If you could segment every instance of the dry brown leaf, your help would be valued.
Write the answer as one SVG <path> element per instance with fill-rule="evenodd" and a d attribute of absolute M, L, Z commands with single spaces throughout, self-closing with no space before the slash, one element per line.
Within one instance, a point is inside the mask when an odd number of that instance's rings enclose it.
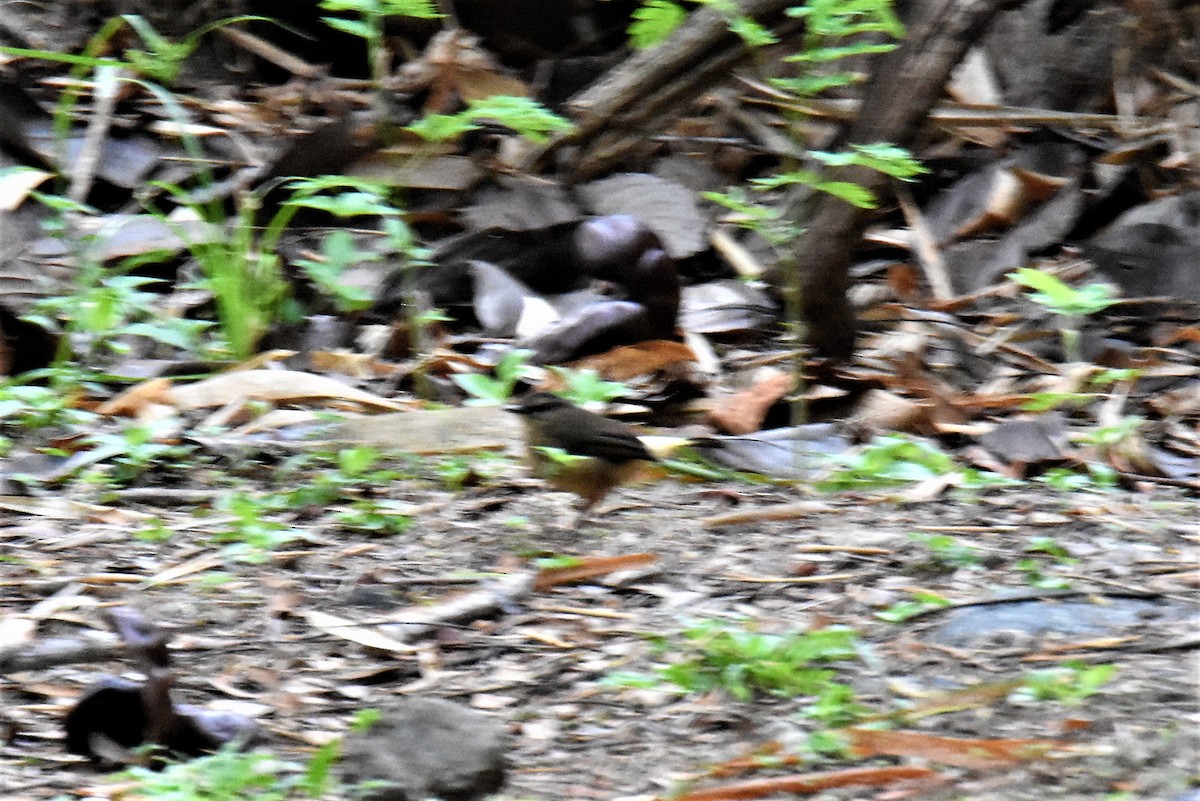
<path fill-rule="evenodd" d="M 1066 745 L 1060 741 L 1036 739 L 993 739 L 955 738 L 920 732 L 848 728 L 840 731 L 849 739 L 852 752 L 864 757 L 885 755 L 917 757 L 953 766 L 982 769 L 1011 765 L 1044 757 L 1050 751 Z"/>
<path fill-rule="evenodd" d="M 732 783 L 718 787 L 671 796 L 672 801 L 741 801 L 768 797 L 783 793 L 810 794 L 837 787 L 858 786 L 879 786 L 907 780 L 932 778 L 938 775 L 934 770 L 917 767 L 898 766 L 882 768 L 860 768 L 820 773 L 809 773 Z"/>
<path fill-rule="evenodd" d="M 875 433 L 882 433 L 895 431 L 908 432 L 928 432 L 933 429 L 934 407 L 930 402 L 920 402 L 886 390 L 878 389 L 867 392 L 863 397 L 847 422 L 855 429 Z"/>
<path fill-rule="evenodd" d="M 614 381 L 627 382 L 639 376 L 654 374 L 684 365 L 689 365 L 697 360 L 695 355 L 687 345 L 667 340 L 652 340 L 632 345 L 618 347 L 604 353 L 582 359 L 572 364 L 574 368 L 595 370 L 603 379 Z"/>
<path fill-rule="evenodd" d="M 171 381 L 165 378 L 156 378 L 135 385 L 116 397 L 101 405 L 95 410 L 99 414 L 109 416 L 120 416 L 141 417 L 153 406 L 171 405 L 170 389 Z"/>
<path fill-rule="evenodd" d="M 316 351 L 309 354 L 309 363 L 314 370 L 331 373 L 336 373 L 356 378 L 374 378 L 394 374 L 401 369 L 398 365 L 382 362 L 370 354 L 345 351 Z"/>
<path fill-rule="evenodd" d="M 565 584 L 574 583 L 621 570 L 643 567 L 656 562 L 658 557 L 648 553 L 641 553 L 610 557 L 595 557 L 582 560 L 579 564 L 545 569 L 538 573 L 534 583 L 534 591 L 541 591 Z"/>
<path fill-rule="evenodd" d="M 1196 415 L 1200 410 L 1200 381 L 1193 381 L 1181 387 L 1157 394 L 1147 400 L 1148 405 L 1164 416 L 1175 416 L 1182 417 Z"/>
<path fill-rule="evenodd" d="M 774 505 L 753 509 L 744 510 L 712 516 L 701 521 L 706 528 L 711 528 L 729 525 L 767 521 L 791 520 L 825 512 L 832 508 L 829 503 L 810 501 Z"/>
<path fill-rule="evenodd" d="M 708 415 L 709 422 L 721 432 L 734 435 L 748 434 L 762 429 L 764 419 L 772 406 L 787 395 L 796 382 L 792 375 L 781 370 L 767 370 L 751 387 L 721 401 Z"/>

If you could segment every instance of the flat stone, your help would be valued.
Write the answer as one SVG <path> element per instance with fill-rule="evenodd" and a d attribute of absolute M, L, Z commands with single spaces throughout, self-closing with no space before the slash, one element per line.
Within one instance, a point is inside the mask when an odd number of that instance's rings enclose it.
<path fill-rule="evenodd" d="M 351 785 L 367 782 L 382 783 L 362 796 L 369 801 L 424 801 L 433 797 L 445 801 L 474 801 L 498 790 L 505 779 L 506 730 L 500 722 L 470 709 L 445 700 L 406 698 L 389 710 L 367 731 L 350 733 L 344 740 L 341 768 L 344 783 Z"/>

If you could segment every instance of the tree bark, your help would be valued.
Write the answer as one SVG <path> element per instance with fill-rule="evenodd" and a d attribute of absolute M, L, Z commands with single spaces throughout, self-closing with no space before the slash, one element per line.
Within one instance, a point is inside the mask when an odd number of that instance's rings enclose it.
<path fill-rule="evenodd" d="M 850 143 L 889 142 L 910 148 L 933 106 L 940 98 L 949 75 L 1000 12 L 1021 6 L 1027 0 L 939 0 L 898 4 L 910 32 L 900 47 L 876 60 L 859 115 L 845 139 Z M 799 239 L 795 257 L 803 272 L 803 315 L 808 325 L 808 341 L 816 355 L 836 361 L 848 360 L 853 354 L 857 327 L 848 297 L 850 285 L 849 269 L 864 231 L 872 216 L 870 210 L 859 209 L 824 193 L 815 200 L 816 207 L 804 236 Z M 890 178 L 873 171 L 853 166 L 840 172 L 837 179 L 857 182 L 881 196 L 887 193 Z M 774 280 L 785 284 L 783 276 L 775 275 Z"/>

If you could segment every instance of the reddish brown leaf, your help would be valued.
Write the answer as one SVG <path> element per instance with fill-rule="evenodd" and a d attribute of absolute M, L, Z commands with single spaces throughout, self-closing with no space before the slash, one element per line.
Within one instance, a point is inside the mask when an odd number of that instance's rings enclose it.
<path fill-rule="evenodd" d="M 938 775 L 928 768 L 898 766 L 887 768 L 862 768 L 822 773 L 811 773 L 740 782 L 674 796 L 672 801 L 738 801 L 761 798 L 782 793 L 809 794 L 837 787 L 883 785 L 905 780 L 929 778 Z"/>
<path fill-rule="evenodd" d="M 574 583 L 621 570 L 636 568 L 652 564 L 657 561 L 657 555 L 646 553 L 609 557 L 600 557 L 584 559 L 580 564 L 563 567 L 543 569 L 537 576 L 534 583 L 534 591 L 541 591 L 565 584 Z"/>
<path fill-rule="evenodd" d="M 604 379 L 615 381 L 628 381 L 639 376 L 651 374 L 677 368 L 696 361 L 695 355 L 687 345 L 666 340 L 652 340 L 633 345 L 618 347 L 604 353 L 582 359 L 572 364 L 574 368 L 595 370 Z"/>
<path fill-rule="evenodd" d="M 948 737 L 920 732 L 879 730 L 850 728 L 842 731 L 850 739 L 852 751 L 862 757 L 885 755 L 919 757 L 944 764 L 975 769 L 983 769 L 1010 765 L 1043 757 L 1048 751 L 1064 746 L 1060 741 L 1031 739 L 984 739 Z"/>
<path fill-rule="evenodd" d="M 709 420 L 719 431 L 735 435 L 748 434 L 762 429 L 764 420 L 771 407 L 788 393 L 795 384 L 794 376 L 782 371 L 771 371 L 765 375 L 751 387 L 725 399 L 720 405 L 709 413 Z"/>

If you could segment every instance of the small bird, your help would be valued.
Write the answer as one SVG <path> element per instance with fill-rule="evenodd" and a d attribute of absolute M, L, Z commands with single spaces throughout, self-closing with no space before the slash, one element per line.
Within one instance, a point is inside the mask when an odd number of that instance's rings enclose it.
<path fill-rule="evenodd" d="M 588 411 L 548 392 L 536 392 L 504 408 L 521 416 L 527 433 L 528 455 L 535 475 L 546 480 L 554 487 L 578 495 L 583 501 L 577 522 L 613 489 L 634 479 L 646 463 L 656 460 L 631 428 L 622 423 Z M 566 456 L 549 453 L 544 449 L 560 449 Z"/>

